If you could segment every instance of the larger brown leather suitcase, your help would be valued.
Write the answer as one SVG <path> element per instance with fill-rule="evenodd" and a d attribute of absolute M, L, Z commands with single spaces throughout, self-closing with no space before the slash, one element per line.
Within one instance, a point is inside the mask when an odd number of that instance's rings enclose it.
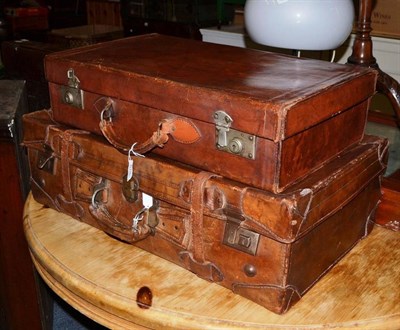
<path fill-rule="evenodd" d="M 50 88 L 51 106 L 56 120 L 74 127 L 105 135 L 114 146 L 126 151 L 133 147 L 136 152 L 143 153 L 155 147 L 155 153 L 213 172 L 249 185 L 274 192 L 282 191 L 347 148 L 359 142 L 363 137 L 369 100 L 375 89 L 376 73 L 368 69 L 227 46 L 211 44 L 193 40 L 152 34 L 128 38 L 51 54 L 45 57 L 45 69 Z"/>
<path fill-rule="evenodd" d="M 133 157 L 132 179 L 125 177 L 130 174 L 128 158 L 101 138 L 83 131 L 61 126 L 50 119 L 50 112 L 43 111 L 24 116 L 25 131 L 24 142 L 28 148 L 32 177 L 32 190 L 34 198 L 40 202 L 98 228 L 124 241 L 129 242 L 184 267 L 205 279 L 213 281 L 278 313 L 286 312 L 326 272 L 372 229 L 374 212 L 380 197 L 380 175 L 385 168 L 384 161 L 388 142 L 380 138 L 367 136 L 364 140 L 282 194 L 275 194 L 254 188 L 159 156 Z"/>

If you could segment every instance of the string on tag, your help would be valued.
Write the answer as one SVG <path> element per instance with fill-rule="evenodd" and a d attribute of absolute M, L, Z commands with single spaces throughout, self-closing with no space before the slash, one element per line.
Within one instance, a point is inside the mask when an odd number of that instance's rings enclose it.
<path fill-rule="evenodd" d="M 128 162 L 127 177 L 127 181 L 129 181 L 133 176 L 133 160 L 132 156 L 139 157 L 145 157 L 145 156 L 141 154 L 134 151 L 134 148 L 137 143 L 136 141 L 135 143 L 133 143 L 128 152 Z"/>
<path fill-rule="evenodd" d="M 138 212 L 132 220 L 132 227 L 133 231 L 137 232 L 138 231 L 137 226 L 138 228 L 138 222 L 142 220 L 144 215 L 143 215 L 147 210 L 145 207 Z"/>
<path fill-rule="evenodd" d="M 138 222 L 142 220 L 144 216 L 144 213 L 148 211 L 153 205 L 153 197 L 144 193 L 142 194 L 142 198 L 143 208 L 138 212 L 137 212 L 135 216 L 132 220 L 132 227 L 133 231 L 137 232 L 138 231 L 137 226 L 138 228 Z"/>

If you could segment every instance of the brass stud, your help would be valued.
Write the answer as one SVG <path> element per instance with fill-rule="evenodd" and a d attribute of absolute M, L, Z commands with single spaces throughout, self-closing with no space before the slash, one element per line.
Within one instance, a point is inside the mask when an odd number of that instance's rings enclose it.
<path fill-rule="evenodd" d="M 244 267 L 244 271 L 247 276 L 250 277 L 254 277 L 257 273 L 256 267 L 254 265 L 250 264 L 246 264 Z"/>

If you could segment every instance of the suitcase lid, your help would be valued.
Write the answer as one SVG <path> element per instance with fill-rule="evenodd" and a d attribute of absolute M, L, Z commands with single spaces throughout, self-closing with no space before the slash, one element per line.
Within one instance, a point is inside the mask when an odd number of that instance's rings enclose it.
<path fill-rule="evenodd" d="M 148 106 L 190 118 L 213 123 L 215 111 L 224 110 L 233 120 L 231 128 L 276 141 L 283 140 L 359 103 L 374 94 L 377 74 L 371 69 L 295 57 L 262 51 L 214 44 L 192 40 L 155 34 L 120 39 L 84 47 L 48 54 L 45 59 L 45 68 L 46 78 L 50 82 L 62 85 L 68 85 L 67 71 L 72 68 L 82 90 Z"/>

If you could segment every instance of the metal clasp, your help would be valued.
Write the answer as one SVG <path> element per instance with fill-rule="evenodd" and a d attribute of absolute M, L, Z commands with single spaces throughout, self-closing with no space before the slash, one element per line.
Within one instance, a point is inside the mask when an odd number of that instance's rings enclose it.
<path fill-rule="evenodd" d="M 132 220 L 132 229 L 134 232 L 138 232 L 138 222 L 141 221 L 146 213 L 148 214 L 149 213 L 149 209 L 145 207 L 143 207 L 140 211 L 136 213 Z"/>
<path fill-rule="evenodd" d="M 37 163 L 37 167 L 41 170 L 43 170 L 52 174 L 54 174 L 54 165 L 55 157 L 52 150 L 46 145 L 44 147 L 44 152 L 39 152 L 38 154 Z"/>
<path fill-rule="evenodd" d="M 83 95 L 83 91 L 80 88 L 80 82 L 79 78 L 75 75 L 74 70 L 71 68 L 67 70 L 68 86 L 61 86 L 61 101 L 62 103 L 71 105 L 80 109 L 84 109 Z"/>
<path fill-rule="evenodd" d="M 216 133 L 217 139 L 216 144 L 217 148 L 220 148 L 227 147 L 228 143 L 227 133 L 229 132 L 231 124 L 233 120 L 228 114 L 223 111 L 216 111 L 214 114 L 214 121 L 216 125 Z"/>
<path fill-rule="evenodd" d="M 75 88 L 79 88 L 80 81 L 78 77 L 75 74 L 73 69 L 71 67 L 67 72 L 68 82 L 68 86 Z"/>
<path fill-rule="evenodd" d="M 133 218 L 132 221 L 132 228 L 134 232 L 138 232 L 138 222 L 142 220 L 146 215 L 147 219 L 147 224 L 150 228 L 153 235 L 155 227 L 158 225 L 158 219 L 155 211 L 158 207 L 158 203 L 157 201 L 153 199 L 153 197 L 145 193 L 142 193 L 142 200 L 143 206 L 136 214 Z"/>
<path fill-rule="evenodd" d="M 223 151 L 240 156 L 246 158 L 251 159 L 255 159 L 256 155 L 255 153 L 256 149 L 256 136 L 252 135 L 232 129 L 231 126 L 233 119 L 225 112 L 221 110 L 215 112 L 213 116 L 216 127 L 216 145 L 215 143 L 217 149 Z"/>

